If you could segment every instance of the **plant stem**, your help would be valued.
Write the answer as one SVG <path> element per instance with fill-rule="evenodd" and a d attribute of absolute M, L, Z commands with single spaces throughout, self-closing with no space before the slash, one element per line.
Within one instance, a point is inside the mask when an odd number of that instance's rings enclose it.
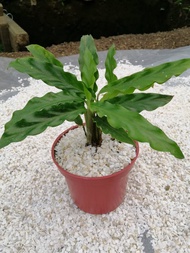
<path fill-rule="evenodd" d="M 85 114 L 86 128 L 87 145 L 96 146 L 101 146 L 102 140 L 102 132 L 97 126 L 93 120 L 94 116 L 95 118 L 95 113 L 92 113 L 88 108 Z"/>

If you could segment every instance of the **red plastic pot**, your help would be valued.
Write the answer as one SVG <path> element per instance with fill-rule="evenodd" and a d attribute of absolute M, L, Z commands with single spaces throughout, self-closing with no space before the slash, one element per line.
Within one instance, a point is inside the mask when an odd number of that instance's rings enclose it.
<path fill-rule="evenodd" d="M 60 139 L 64 137 L 70 130 L 73 130 L 79 126 L 73 126 L 62 133 L 57 137 L 52 146 L 51 153 L 53 160 L 55 164 L 58 168 L 60 172 L 64 175 L 70 191 L 71 196 L 75 204 L 82 210 L 88 213 L 95 214 L 103 214 L 108 213 L 116 209 L 123 201 L 125 196 L 126 190 L 127 181 L 129 172 L 135 163 L 139 153 L 139 146 L 137 141 L 136 144 L 136 155 L 129 165 L 124 168 L 118 172 L 111 174 L 107 176 L 97 177 L 86 177 L 73 174 L 65 170 L 58 164 L 55 158 L 55 147 Z"/>

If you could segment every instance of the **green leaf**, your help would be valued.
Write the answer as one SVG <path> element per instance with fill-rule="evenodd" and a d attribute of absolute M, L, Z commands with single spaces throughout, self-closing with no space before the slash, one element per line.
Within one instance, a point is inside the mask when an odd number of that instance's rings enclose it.
<path fill-rule="evenodd" d="M 63 64 L 58 60 L 56 59 L 54 55 L 43 47 L 35 44 L 31 44 L 31 45 L 25 47 L 32 53 L 32 54 L 35 58 L 40 60 L 41 61 L 48 62 L 52 64 L 63 68 Z"/>
<path fill-rule="evenodd" d="M 75 123 L 78 125 L 83 125 L 83 122 L 81 116 L 80 115 L 75 119 Z"/>
<path fill-rule="evenodd" d="M 119 105 L 114 105 L 108 102 L 98 102 L 92 104 L 91 107 L 101 117 L 107 116 L 108 123 L 114 128 L 118 129 L 122 128 L 127 131 L 129 138 L 136 140 L 140 142 L 148 142 L 152 148 L 156 150 L 165 152 L 169 152 L 177 158 L 184 158 L 183 154 L 176 142 L 167 137 L 165 133 L 159 128 L 153 125 L 141 115 L 139 113 L 131 111 Z"/>
<path fill-rule="evenodd" d="M 83 56 L 86 49 L 87 47 L 88 49 L 91 53 L 93 57 L 94 61 L 96 64 L 97 65 L 99 64 L 99 60 L 96 47 L 94 41 L 93 37 L 90 35 L 85 35 L 81 37 L 80 45 L 79 50 L 80 52 L 79 57 L 79 61 L 80 71 L 83 65 L 83 60 L 84 60 Z"/>
<path fill-rule="evenodd" d="M 105 77 L 108 82 L 108 86 L 109 84 L 109 83 L 114 81 L 117 80 L 117 76 L 113 73 L 115 68 L 117 67 L 117 65 L 116 61 L 114 57 L 115 53 L 115 46 L 113 45 L 109 48 L 105 62 L 105 69 L 106 67 Z"/>
<path fill-rule="evenodd" d="M 49 126 L 54 127 L 62 124 L 65 120 L 72 121 L 78 120 L 79 115 L 85 112 L 84 104 L 80 98 L 70 96 L 62 92 L 56 93 L 49 92 L 44 96 L 39 98 L 39 97 L 32 98 L 26 105 L 23 109 L 14 112 L 12 118 L 5 126 L 5 130 L 0 140 L 0 148 L 1 148 L 13 142 L 17 142 L 22 140 L 31 135 L 36 135 L 42 132 Z"/>
<path fill-rule="evenodd" d="M 132 93 L 134 94 L 130 94 L 118 96 L 114 98 L 108 100 L 106 100 L 112 104 L 117 104 L 123 106 L 123 107 L 132 111 L 140 112 L 144 110 L 151 111 L 156 109 L 159 107 L 163 106 L 168 103 L 170 102 L 173 97 L 174 96 L 158 94 L 154 93 Z"/>
<path fill-rule="evenodd" d="M 9 64 L 9 66 L 14 68 L 18 71 L 23 73 L 27 73 L 27 74 L 35 79 L 40 79 L 50 86 L 54 86 L 59 89 L 71 91 L 78 93 L 81 93 L 83 90 L 82 82 L 77 80 L 77 78 L 72 74 L 68 72 L 65 72 L 62 67 L 53 64 L 48 61 L 41 61 L 40 59 L 31 57 L 27 57 L 23 58 L 19 58 Z"/>
<path fill-rule="evenodd" d="M 101 129 L 103 133 L 108 134 L 112 135 L 111 136 L 119 141 L 127 143 L 134 145 L 134 143 L 132 139 L 130 138 L 129 137 L 126 131 L 121 128 L 115 128 L 110 125 L 105 117 L 99 118 L 101 117 L 96 116 L 94 119 L 94 120 L 99 128 Z"/>
<path fill-rule="evenodd" d="M 159 84 L 161 84 L 165 82 L 171 78 L 173 76 L 178 76 L 188 69 L 189 67 L 190 69 L 190 58 L 186 59 L 184 59 L 171 62 L 162 64 L 158 66 L 150 68 L 147 68 L 141 71 L 115 81 L 105 86 L 101 89 L 100 93 L 104 93 L 107 92 L 104 99 L 112 98 L 119 94 L 129 94 L 133 93 L 135 89 L 137 89 L 143 91 L 149 89 L 155 82 Z"/>
<path fill-rule="evenodd" d="M 92 73 L 93 71 L 93 77 L 94 79 L 93 86 L 90 81 L 90 83 L 86 83 L 87 87 L 90 87 L 93 91 L 94 93 L 94 95 L 97 90 L 96 80 L 98 79 L 99 75 L 97 67 L 98 63 L 99 65 L 99 60 L 96 47 L 92 36 L 90 35 L 86 35 L 81 37 L 80 45 L 79 50 L 79 58 L 78 60 L 79 64 L 79 68 L 81 72 L 81 77 L 82 81 L 84 77 L 85 76 L 83 72 L 84 72 L 84 67 L 89 69 L 90 71 Z M 87 66 L 88 62 L 89 62 L 89 66 Z M 89 60 L 89 55 L 91 55 L 90 58 Z M 85 73 L 87 74 L 86 70 Z M 92 70 L 90 70 L 91 69 L 92 67 Z M 90 60 L 90 62 L 88 61 Z M 89 77 L 88 78 L 89 80 Z"/>
<path fill-rule="evenodd" d="M 93 94 L 92 89 L 88 88 L 84 85 L 83 90 L 84 88 L 84 93 L 87 101 L 91 101 L 92 97 L 94 93 Z"/>
<path fill-rule="evenodd" d="M 97 70 L 97 68 L 92 55 L 88 48 L 84 51 L 83 60 L 83 65 L 81 69 L 81 78 L 87 88 L 89 88 L 93 89 L 93 88 L 95 81 L 95 76 L 94 76 Z"/>

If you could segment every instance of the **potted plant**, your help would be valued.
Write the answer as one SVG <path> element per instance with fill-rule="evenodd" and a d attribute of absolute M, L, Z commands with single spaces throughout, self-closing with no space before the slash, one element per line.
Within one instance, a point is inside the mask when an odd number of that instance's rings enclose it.
<path fill-rule="evenodd" d="M 94 41 L 91 35 L 86 35 L 81 38 L 79 53 L 79 67 L 81 75 L 81 80 L 78 80 L 74 74 L 64 71 L 62 63 L 58 60 L 48 51 L 38 45 L 31 45 L 26 48 L 31 52 L 32 56 L 18 59 L 11 62 L 10 66 L 21 72 L 26 73 L 36 79 L 40 79 L 48 85 L 57 87 L 60 91 L 56 93 L 50 92 L 42 97 L 35 97 L 30 100 L 22 110 L 15 111 L 10 121 L 6 123 L 4 132 L 0 140 L 0 149 L 11 143 L 21 141 L 30 135 L 36 135 L 41 133 L 49 126 L 53 127 L 62 124 L 65 120 L 75 122 L 76 125 L 60 134 L 52 146 L 52 158 L 62 174 L 65 176 L 74 202 L 83 210 L 90 213 L 106 213 L 115 209 L 124 200 L 128 172 L 134 164 L 139 152 L 138 142 L 148 142 L 152 148 L 158 151 L 169 152 L 175 157 L 180 159 L 184 158 L 183 154 L 176 142 L 172 140 L 159 128 L 153 125 L 140 114 L 143 110 L 151 111 L 168 103 L 172 98 L 172 96 L 153 93 L 149 93 L 143 92 L 154 86 L 154 82 L 161 84 L 165 82 L 173 76 L 178 76 L 190 67 L 190 59 L 183 59 L 172 62 L 165 63 L 151 68 L 147 68 L 134 74 L 118 79 L 114 72 L 116 67 L 115 52 L 115 47 L 112 45 L 108 51 L 105 63 L 105 77 L 108 84 L 99 90 L 97 85 L 97 81 L 99 76 L 98 67 L 98 56 Z M 79 126 L 84 130 L 84 138 L 86 138 L 86 145 L 90 145 L 99 148 L 102 144 L 102 133 L 110 135 L 114 139 L 135 146 L 136 150 L 136 155 L 129 165 L 119 171 L 107 176 L 99 177 L 85 177 L 73 174 L 67 171 L 59 165 L 55 157 L 55 149 L 57 142 L 71 131 Z M 85 117 L 83 122 L 81 114 Z"/>

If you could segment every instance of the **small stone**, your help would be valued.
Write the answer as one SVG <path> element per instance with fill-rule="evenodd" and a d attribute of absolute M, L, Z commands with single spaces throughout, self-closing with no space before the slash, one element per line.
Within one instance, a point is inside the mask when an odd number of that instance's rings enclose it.
<path fill-rule="evenodd" d="M 169 191 L 170 187 L 169 185 L 166 185 L 165 188 L 166 191 Z"/>

